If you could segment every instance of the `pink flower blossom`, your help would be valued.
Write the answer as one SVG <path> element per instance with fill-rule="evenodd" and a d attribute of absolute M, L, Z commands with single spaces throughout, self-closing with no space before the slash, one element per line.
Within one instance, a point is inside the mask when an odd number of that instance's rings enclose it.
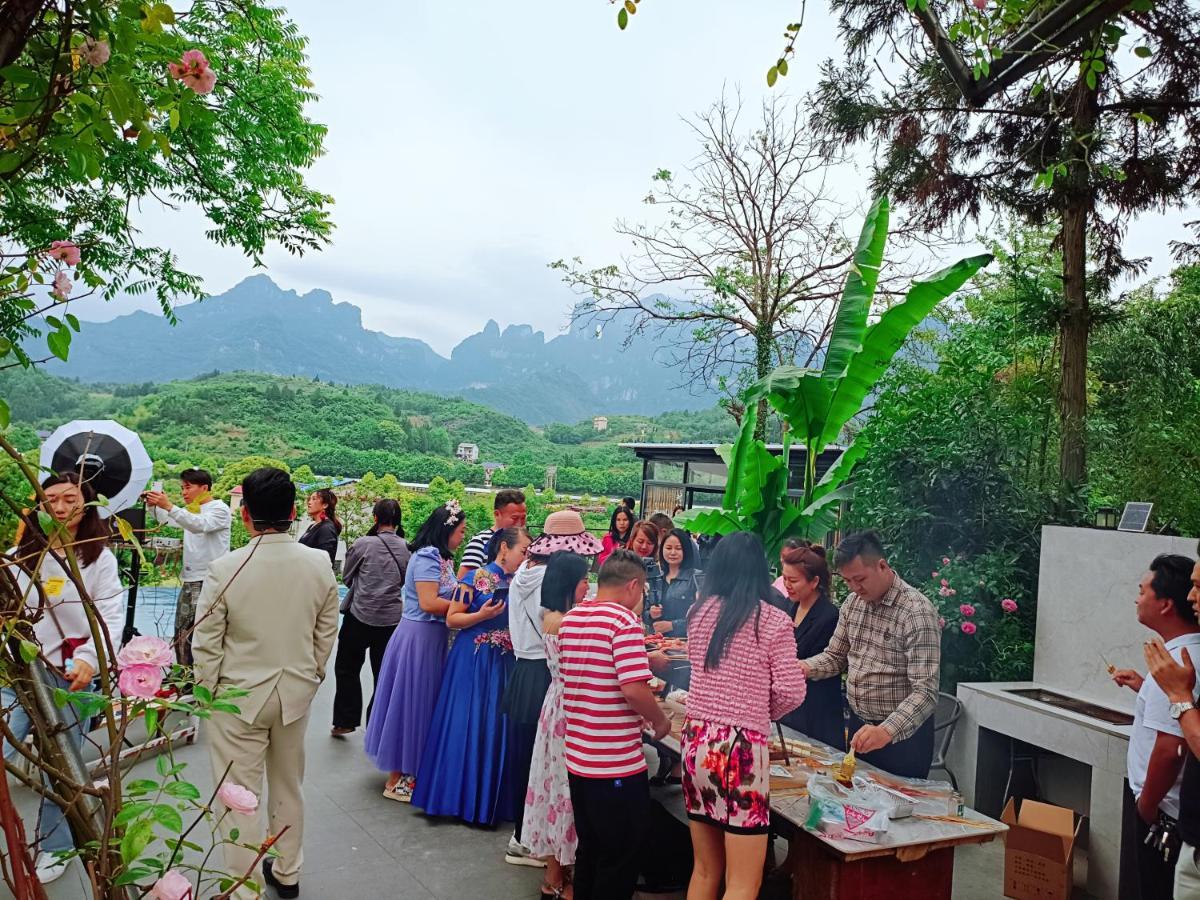
<path fill-rule="evenodd" d="M 970 621 L 964 621 L 960 627 L 963 633 L 969 635 L 973 635 L 976 633 L 977 627 L 975 623 Z"/>
<path fill-rule="evenodd" d="M 943 584 L 943 585 L 938 592 L 940 596 L 947 597 L 951 595 L 950 589 Z"/>
<path fill-rule="evenodd" d="M 972 0 L 973 4 L 977 10 L 982 11 L 986 9 L 987 5 L 987 0 Z"/>
<path fill-rule="evenodd" d="M 943 578 L 940 581 L 941 586 L 944 587 L 948 587 L 949 583 L 947 579 Z"/>
<path fill-rule="evenodd" d="M 55 275 L 51 292 L 52 295 L 61 301 L 67 301 L 70 297 L 71 292 L 73 288 L 73 283 L 65 271 L 60 270 Z"/>
<path fill-rule="evenodd" d="M 942 559 L 942 563 L 945 567 L 945 565 L 949 565 L 951 563 L 951 559 L 948 557 L 943 557 Z"/>
<path fill-rule="evenodd" d="M 154 666 L 170 666 L 174 661 L 174 656 L 170 646 L 167 642 L 156 636 L 144 636 L 140 635 L 131 639 L 117 654 L 117 662 L 122 667 L 139 665 Z"/>
<path fill-rule="evenodd" d="M 97 39 L 92 37 L 87 37 L 79 49 L 80 56 L 92 67 L 98 67 L 103 65 L 109 60 L 111 53 L 110 47 L 107 41 Z"/>
<path fill-rule="evenodd" d="M 944 630 L 946 626 L 946 621 L 944 617 L 939 616 L 938 622 L 939 624 L 939 628 Z"/>
<path fill-rule="evenodd" d="M 1005 613 L 1012 613 L 1018 611 L 1018 605 L 1016 601 L 1010 598 L 1006 598 L 1001 601 L 1001 606 Z"/>
<path fill-rule="evenodd" d="M 73 242 L 68 240 L 66 241 L 54 241 L 50 246 L 48 255 L 53 259 L 63 262 L 68 266 L 73 266 L 78 265 L 81 259 L 81 252 L 78 246 Z"/>
<path fill-rule="evenodd" d="M 259 801 L 256 795 L 248 789 L 240 785 L 228 781 L 219 788 L 217 797 L 231 812 L 247 815 L 253 814 L 257 810 Z"/>
<path fill-rule="evenodd" d="M 171 869 L 166 872 L 153 886 L 147 896 L 152 900 L 192 900 L 194 895 L 192 886 L 188 879 L 178 869 Z"/>
<path fill-rule="evenodd" d="M 934 571 L 931 573 L 931 577 L 936 579 L 940 577 L 940 572 L 938 571 Z"/>
<path fill-rule="evenodd" d="M 172 77 L 181 81 L 199 94 L 206 94 L 212 91 L 216 80 L 216 76 L 203 52 L 197 49 L 190 49 L 183 54 L 179 63 L 168 63 L 168 70 Z"/>
<path fill-rule="evenodd" d="M 122 669 L 118 681 L 119 688 L 125 696 L 148 700 L 155 698 L 162 685 L 163 679 L 162 667 L 149 665 L 132 665 Z"/>
<path fill-rule="evenodd" d="M 961 604 L 959 608 L 961 614 L 966 617 L 970 617 L 974 615 L 976 611 L 975 607 L 970 604 Z"/>
<path fill-rule="evenodd" d="M 948 596 L 955 596 L 957 593 L 956 589 L 949 589 L 948 592 Z"/>

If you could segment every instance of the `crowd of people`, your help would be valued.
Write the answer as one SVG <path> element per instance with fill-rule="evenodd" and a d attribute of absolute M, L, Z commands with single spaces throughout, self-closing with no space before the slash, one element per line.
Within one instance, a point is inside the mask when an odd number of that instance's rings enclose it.
<path fill-rule="evenodd" d="M 934 604 L 892 569 L 876 533 L 845 536 L 831 561 L 851 592 L 838 607 L 831 601 L 831 567 L 826 548 L 796 539 L 783 545 L 775 582 L 759 537 L 739 532 L 701 546 L 666 515 L 637 519 L 632 498 L 621 503 L 599 541 L 573 509 L 552 513 L 536 538 L 525 527 L 525 496 L 514 490 L 496 494 L 492 523 L 467 539 L 469 524 L 457 501 L 441 504 L 407 541 L 396 500 L 377 501 L 371 530 L 351 545 L 344 568 L 345 598 L 339 601 L 332 552 L 340 531 L 334 493 L 317 491 L 307 499 L 312 528 L 293 541 L 296 488 L 285 472 L 265 467 L 245 477 L 240 514 L 251 540 L 228 553 L 229 509 L 211 495 L 211 477 L 198 469 L 182 473 L 185 507 L 174 506 L 160 490 L 146 493 L 146 503 L 184 531 L 184 577 L 175 629 L 176 654 L 200 685 L 243 689 L 237 714 L 213 716 L 207 734 L 214 775 L 268 796 L 266 833 L 280 835 L 260 874 L 280 897 L 298 897 L 302 866 L 304 741 L 311 705 L 337 641 L 332 737 L 342 740 L 365 725 L 364 753 L 382 774 L 383 797 L 484 827 L 513 822 L 505 861 L 544 868 L 543 897 L 628 898 L 645 872 L 652 783 L 681 786 L 691 834 L 690 898 L 753 898 L 760 888 L 770 823 L 768 741 L 775 721 L 897 775 L 924 779 L 931 768 L 942 634 Z M 1185 557 L 1156 557 L 1139 587 L 1137 619 L 1162 637 L 1145 648 L 1151 677 L 1120 669 L 1113 679 L 1139 692 L 1128 766 L 1142 897 L 1199 897 L 1200 724 L 1189 648 L 1200 649 L 1200 565 Z M 46 479 L 47 512 L 64 527 L 45 532 L 34 515 L 26 516 L 17 555 L 40 564 L 19 574 L 25 591 L 35 584 L 51 612 L 35 625 L 47 658 L 64 660 L 54 685 L 74 691 L 92 684 L 98 661 L 78 592 L 57 551 L 75 544 L 83 583 L 111 637 L 120 635 L 125 595 L 88 483 L 67 473 Z M 674 677 L 672 659 L 654 647 L 656 636 L 687 639 L 686 719 L 667 747 L 671 724 L 659 700 Z M 39 820 L 39 878 L 56 878 L 72 840 L 60 809 L 47 800 Z M 224 845 L 229 872 L 258 871 L 253 823 L 225 815 L 220 828 L 243 836 Z M 375 688 L 364 712 L 360 675 L 369 657 Z M 659 751 L 659 774 L 650 779 L 646 745 Z M 15 712 L 9 726 L 18 739 L 30 727 Z M 76 720 L 69 733 L 82 743 L 84 725 Z"/>

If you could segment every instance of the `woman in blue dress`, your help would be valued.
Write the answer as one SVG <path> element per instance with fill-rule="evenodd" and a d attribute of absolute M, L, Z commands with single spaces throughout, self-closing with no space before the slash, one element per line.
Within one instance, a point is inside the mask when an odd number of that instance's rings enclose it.
<path fill-rule="evenodd" d="M 448 656 L 434 713 L 422 755 L 412 803 L 431 815 L 456 817 L 471 823 L 487 825 L 513 818 L 513 800 L 506 775 L 507 731 L 500 706 L 514 662 L 508 631 L 507 592 L 510 580 L 523 561 L 531 538 L 523 528 L 508 528 L 497 533 L 492 540 L 493 559 L 486 566 L 469 572 L 447 614 L 447 625 L 459 629 Z"/>

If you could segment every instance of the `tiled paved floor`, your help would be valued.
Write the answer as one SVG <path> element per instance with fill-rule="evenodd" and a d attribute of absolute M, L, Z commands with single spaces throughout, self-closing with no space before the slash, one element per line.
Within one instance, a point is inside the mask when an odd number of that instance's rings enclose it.
<path fill-rule="evenodd" d="M 465 897 L 493 900 L 532 900 L 538 896 L 539 870 L 506 865 L 502 858 L 509 831 L 505 828 L 490 830 L 427 818 L 410 808 L 381 797 L 382 776 L 375 772 L 362 753 L 361 732 L 341 741 L 327 736 L 334 687 L 330 679 L 319 692 L 309 730 L 306 793 L 307 807 L 302 898 L 389 898 L 393 900 L 458 900 Z M 955 900 L 993 900 L 1000 897 L 1004 849 L 998 841 L 988 846 L 963 848 L 957 853 Z M 183 748 L 178 757 L 190 765 L 189 775 L 204 789 L 212 783 L 203 738 L 197 746 Z M 87 897 L 78 864 L 47 891 L 51 900 Z"/>

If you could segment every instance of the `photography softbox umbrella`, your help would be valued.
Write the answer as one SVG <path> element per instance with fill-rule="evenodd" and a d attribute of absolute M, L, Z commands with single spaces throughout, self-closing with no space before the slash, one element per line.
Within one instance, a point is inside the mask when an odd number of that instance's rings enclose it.
<path fill-rule="evenodd" d="M 134 505 L 153 473 L 152 463 L 140 439 L 135 433 L 112 420 L 76 420 L 59 427 L 42 445 L 39 462 L 42 466 L 58 473 L 77 472 L 96 492 L 108 499 L 108 505 L 100 507 L 100 514 L 105 518 Z"/>

